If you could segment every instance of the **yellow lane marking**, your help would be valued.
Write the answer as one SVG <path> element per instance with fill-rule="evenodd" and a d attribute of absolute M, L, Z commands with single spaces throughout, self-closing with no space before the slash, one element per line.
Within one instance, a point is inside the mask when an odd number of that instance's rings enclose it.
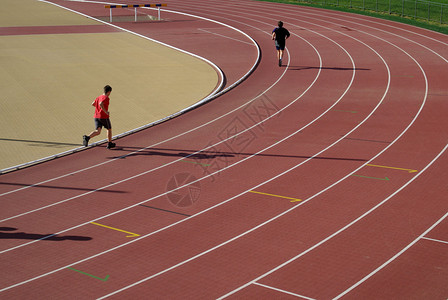
<path fill-rule="evenodd" d="M 385 168 L 400 170 L 407 171 L 410 173 L 412 173 L 419 172 L 417 170 L 401 168 L 386 166 L 376 165 L 370 164 L 366 164 L 366 166 L 376 167 Z"/>
<path fill-rule="evenodd" d="M 101 224 L 93 222 L 91 222 L 91 224 L 103 227 L 114 230 L 125 233 L 129 234 L 131 234 L 125 237 L 137 237 L 141 235 L 130 232 L 115 228 Z"/>
<path fill-rule="evenodd" d="M 271 196 L 281 198 L 288 199 L 292 200 L 289 202 L 298 202 L 303 200 L 300 199 L 294 198 L 278 195 L 271 194 L 260 192 L 254 191 L 250 191 L 248 192 L 264 195 Z"/>

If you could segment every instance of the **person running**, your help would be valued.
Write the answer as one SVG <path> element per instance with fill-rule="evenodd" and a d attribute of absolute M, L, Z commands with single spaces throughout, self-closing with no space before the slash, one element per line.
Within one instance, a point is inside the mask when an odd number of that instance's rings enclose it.
<path fill-rule="evenodd" d="M 96 136 L 100 135 L 103 125 L 105 129 L 106 127 L 107 133 L 108 142 L 107 149 L 115 148 L 116 144 L 112 142 L 112 128 L 110 120 L 109 103 L 110 99 L 109 98 L 112 90 L 111 86 L 107 85 L 104 88 L 104 93 L 96 98 L 91 105 L 95 107 L 94 118 L 95 126 L 95 130 L 88 135 L 83 135 L 83 144 L 86 148 L 90 139 Z"/>
<path fill-rule="evenodd" d="M 290 33 L 287 29 L 283 27 L 283 23 L 284 22 L 280 21 L 278 23 L 278 27 L 275 28 L 272 33 L 272 40 L 274 40 L 277 51 L 277 55 L 279 64 L 279 66 L 282 66 L 282 62 L 283 54 L 285 48 L 286 40 L 290 37 Z"/>

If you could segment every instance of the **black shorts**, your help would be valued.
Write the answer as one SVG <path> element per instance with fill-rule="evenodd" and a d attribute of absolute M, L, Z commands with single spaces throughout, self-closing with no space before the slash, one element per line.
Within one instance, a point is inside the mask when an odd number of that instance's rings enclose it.
<path fill-rule="evenodd" d="M 277 50 L 284 50 L 285 48 L 285 44 L 287 43 L 275 40 L 275 46 Z"/>
<path fill-rule="evenodd" d="M 109 118 L 106 119 L 94 118 L 95 125 L 95 129 L 102 128 L 104 125 L 104 128 L 109 129 L 111 129 L 111 123 Z"/>

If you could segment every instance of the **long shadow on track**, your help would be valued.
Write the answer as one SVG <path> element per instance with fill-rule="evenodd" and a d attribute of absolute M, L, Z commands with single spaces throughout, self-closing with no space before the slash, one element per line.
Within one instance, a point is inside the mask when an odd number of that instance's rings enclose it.
<path fill-rule="evenodd" d="M 203 151 L 199 151 L 202 153 L 196 153 L 200 150 L 182 149 L 156 148 L 152 148 L 145 151 L 141 151 L 137 153 L 133 153 L 128 155 L 109 157 L 109 159 L 115 159 L 120 158 L 124 159 L 128 157 L 144 155 L 164 156 L 173 157 L 181 157 L 197 159 L 212 159 L 220 157 L 250 156 L 269 157 L 280 157 L 287 158 L 308 159 L 313 158 L 310 156 L 295 155 L 279 154 L 253 153 L 243 152 L 229 152 Z M 367 161 L 366 159 L 354 158 L 328 157 L 312 157 L 317 160 L 331 160 L 352 161 L 356 161 L 363 162 Z M 132 152 L 136 149 L 143 149 L 140 147 L 122 147 L 115 150 Z M 176 153 L 168 153 L 170 152 L 178 152 Z"/>

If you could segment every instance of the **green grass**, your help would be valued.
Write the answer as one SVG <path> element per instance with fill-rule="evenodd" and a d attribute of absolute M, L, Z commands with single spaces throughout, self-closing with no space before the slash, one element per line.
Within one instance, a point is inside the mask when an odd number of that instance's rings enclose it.
<path fill-rule="evenodd" d="M 261 1 L 283 3 L 317 7 L 355 13 L 376 17 L 404 23 L 428 29 L 446 34 L 448 34 L 448 4 L 448 0 L 440 0 L 437 2 L 431 2 L 419 0 L 329 0 L 258 0 Z"/>

